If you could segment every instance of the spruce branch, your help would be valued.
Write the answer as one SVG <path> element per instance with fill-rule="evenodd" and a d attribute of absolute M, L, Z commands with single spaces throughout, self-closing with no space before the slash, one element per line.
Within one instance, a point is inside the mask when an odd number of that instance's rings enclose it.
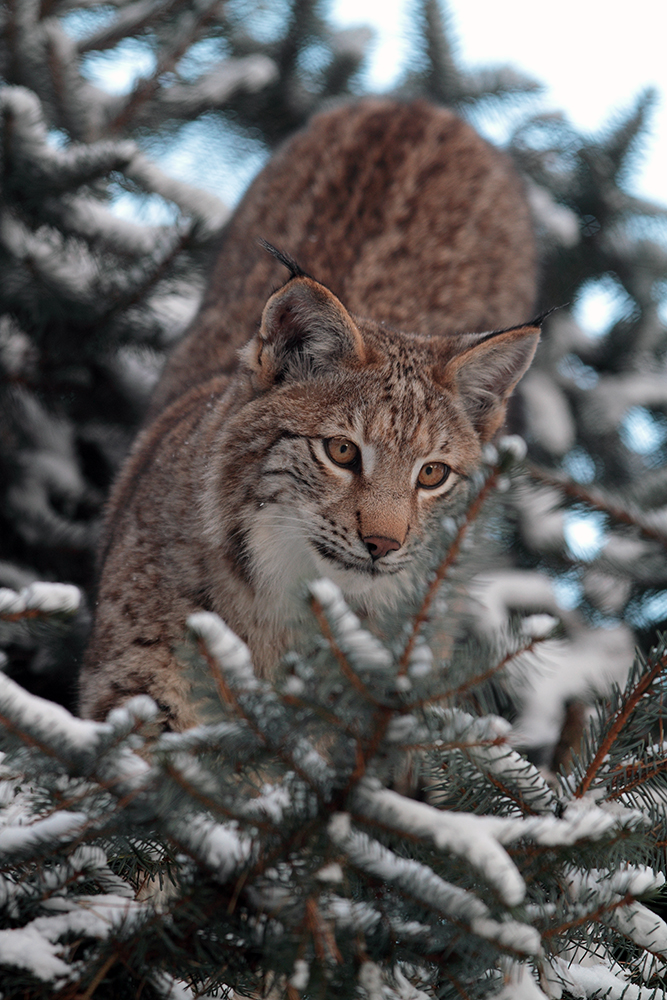
<path fill-rule="evenodd" d="M 161 79 L 164 75 L 173 71 L 179 61 L 197 38 L 208 23 L 214 20 L 220 6 L 219 0 L 209 0 L 195 13 L 189 10 L 179 24 L 180 30 L 171 46 L 159 53 L 157 65 L 151 76 L 139 79 L 121 107 L 106 124 L 107 131 L 112 134 L 124 133 L 137 117 L 140 110 L 156 95 L 161 85 Z"/>
<path fill-rule="evenodd" d="M 509 664 L 521 657 L 535 652 L 541 644 L 549 639 L 550 635 L 536 637 L 530 637 L 514 649 L 510 649 L 494 664 L 485 670 L 462 681 L 457 685 L 427 696 L 416 704 L 435 703 L 442 701 L 449 701 L 454 702 L 466 695 L 474 688 L 485 684 L 504 671 Z"/>
<path fill-rule="evenodd" d="M 160 20 L 169 18 L 180 9 L 186 7 L 188 0 L 170 0 L 157 4 L 152 0 L 135 0 L 135 2 L 124 4 L 110 23 L 78 40 L 76 46 L 80 55 L 95 51 L 103 51 L 114 47 L 126 38 L 134 36 L 153 26 Z"/>
<path fill-rule="evenodd" d="M 645 516 L 629 506 L 621 506 L 608 500 L 601 492 L 588 489 L 580 484 L 552 473 L 545 469 L 533 464 L 528 464 L 526 470 L 529 477 L 540 484 L 549 486 L 554 488 L 563 494 L 591 508 L 607 515 L 613 520 L 619 523 L 636 528 L 643 535 L 647 538 L 660 543 L 663 547 L 667 548 L 667 534 L 651 525 Z"/>
<path fill-rule="evenodd" d="M 326 616 L 323 605 L 318 601 L 317 597 L 313 596 L 310 603 L 315 619 L 341 670 L 344 675 L 358 693 L 374 708 L 382 710 L 386 707 L 374 696 L 369 688 L 352 668 L 347 658 L 336 641 Z"/>
<path fill-rule="evenodd" d="M 599 777 L 601 767 L 614 745 L 621 735 L 643 698 L 663 680 L 663 673 L 667 668 L 667 652 L 663 643 L 659 647 L 653 650 L 647 661 L 646 668 L 624 693 L 622 702 L 604 730 L 595 754 L 578 781 L 575 793 L 576 798 L 583 797 Z"/>

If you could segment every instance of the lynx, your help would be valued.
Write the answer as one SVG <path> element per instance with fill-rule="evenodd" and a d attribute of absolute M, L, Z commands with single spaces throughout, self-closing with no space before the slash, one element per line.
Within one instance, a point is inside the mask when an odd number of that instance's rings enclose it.
<path fill-rule="evenodd" d="M 529 322 L 535 293 L 535 244 L 522 186 L 508 159 L 449 111 L 423 103 L 371 99 L 324 113 L 288 142 L 257 177 L 228 225 L 200 314 L 169 362 L 155 394 L 148 424 L 140 435 L 109 501 L 94 629 L 82 677 L 81 712 L 96 718 L 135 693 L 148 692 L 160 706 L 165 726 L 180 730 L 198 721 L 187 680 L 173 649 L 183 640 L 188 614 L 201 609 L 216 611 L 249 645 L 258 672 L 271 676 L 297 635 L 305 580 L 327 575 L 372 619 L 410 587 L 428 545 L 432 525 L 446 513 L 480 460 L 482 448 L 503 424 L 508 397 L 533 358 L 540 327 Z"/>

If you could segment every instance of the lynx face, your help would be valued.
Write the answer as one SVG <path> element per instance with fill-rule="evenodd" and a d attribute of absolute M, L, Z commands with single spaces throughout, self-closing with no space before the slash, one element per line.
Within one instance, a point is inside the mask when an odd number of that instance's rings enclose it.
<path fill-rule="evenodd" d="M 489 335 L 466 335 L 445 341 L 401 334 L 366 320 L 354 320 L 331 292 L 306 276 L 298 275 L 272 296 L 265 308 L 259 333 L 243 353 L 250 398 L 228 426 L 229 451 L 212 477 L 206 501 L 209 523 L 227 524 L 217 539 L 277 620 L 284 619 L 305 579 L 324 575 L 333 579 L 348 597 L 373 610 L 392 602 L 409 583 L 432 526 L 455 501 L 480 458 L 481 447 L 502 423 L 506 399 L 532 358 L 540 331 L 531 326 Z M 246 503 L 230 502 L 220 517 L 220 497 L 239 476 Z"/>

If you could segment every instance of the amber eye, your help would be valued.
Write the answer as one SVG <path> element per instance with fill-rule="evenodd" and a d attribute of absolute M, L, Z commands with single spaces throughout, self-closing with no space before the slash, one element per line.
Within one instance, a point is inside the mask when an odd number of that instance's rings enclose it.
<path fill-rule="evenodd" d="M 451 470 L 447 465 L 441 462 L 430 462 L 424 464 L 419 473 L 417 480 L 419 486 L 426 489 L 434 489 L 443 484 L 448 477 Z"/>
<path fill-rule="evenodd" d="M 336 464 L 343 467 L 352 467 L 359 457 L 359 450 L 356 444 L 349 440 L 342 438 L 333 438 L 324 440 L 324 447 L 329 458 Z"/>

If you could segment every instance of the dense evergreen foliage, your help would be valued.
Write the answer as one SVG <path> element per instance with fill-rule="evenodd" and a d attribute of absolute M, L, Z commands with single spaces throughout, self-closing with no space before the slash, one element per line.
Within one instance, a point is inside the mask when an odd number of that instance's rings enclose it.
<path fill-rule="evenodd" d="M 629 196 L 625 186 L 651 110 L 650 94 L 597 135 L 581 135 L 561 116 L 530 112 L 536 85 L 505 68 L 467 74 L 457 63 L 443 8 L 434 0 L 415 4 L 414 51 L 397 89 L 453 105 L 480 124 L 488 107 L 526 108 L 507 145 L 525 177 L 542 247 L 541 311 L 560 306 L 545 323 L 544 343 L 517 396 L 509 424 L 524 436 L 491 448 L 465 514 L 445 521 L 418 600 L 373 638 L 326 581 L 311 586 L 310 657 L 292 657 L 277 687 L 256 680 L 243 647 L 213 615 L 196 615 L 182 649 L 204 701 L 208 724 L 183 735 L 155 733 L 150 700 L 139 698 L 101 724 L 72 718 L 76 667 L 87 632 L 100 505 L 139 424 L 165 355 L 195 313 L 209 258 L 229 212 L 211 186 L 237 193 L 239 178 L 329 99 L 362 92 L 367 33 L 335 31 L 317 0 L 114 0 L 32 0 L 4 5 L 0 58 L 2 126 L 0 265 L 0 641 L 6 663 L 0 682 L 0 992 L 7 997 L 174 997 L 274 990 L 274 995 L 474 998 L 663 997 L 667 936 L 656 897 L 663 883 L 667 755 L 661 721 L 667 651 L 657 632 L 667 616 L 666 331 L 661 316 L 666 268 L 661 209 Z M 173 179 L 167 168 L 199 143 L 207 155 L 189 181 Z M 122 94 L 103 87 L 105 65 L 143 67 Z M 611 307 L 603 329 L 586 329 L 583 306 L 595 294 Z M 578 552 L 575 523 L 596 527 L 596 545 Z"/>

